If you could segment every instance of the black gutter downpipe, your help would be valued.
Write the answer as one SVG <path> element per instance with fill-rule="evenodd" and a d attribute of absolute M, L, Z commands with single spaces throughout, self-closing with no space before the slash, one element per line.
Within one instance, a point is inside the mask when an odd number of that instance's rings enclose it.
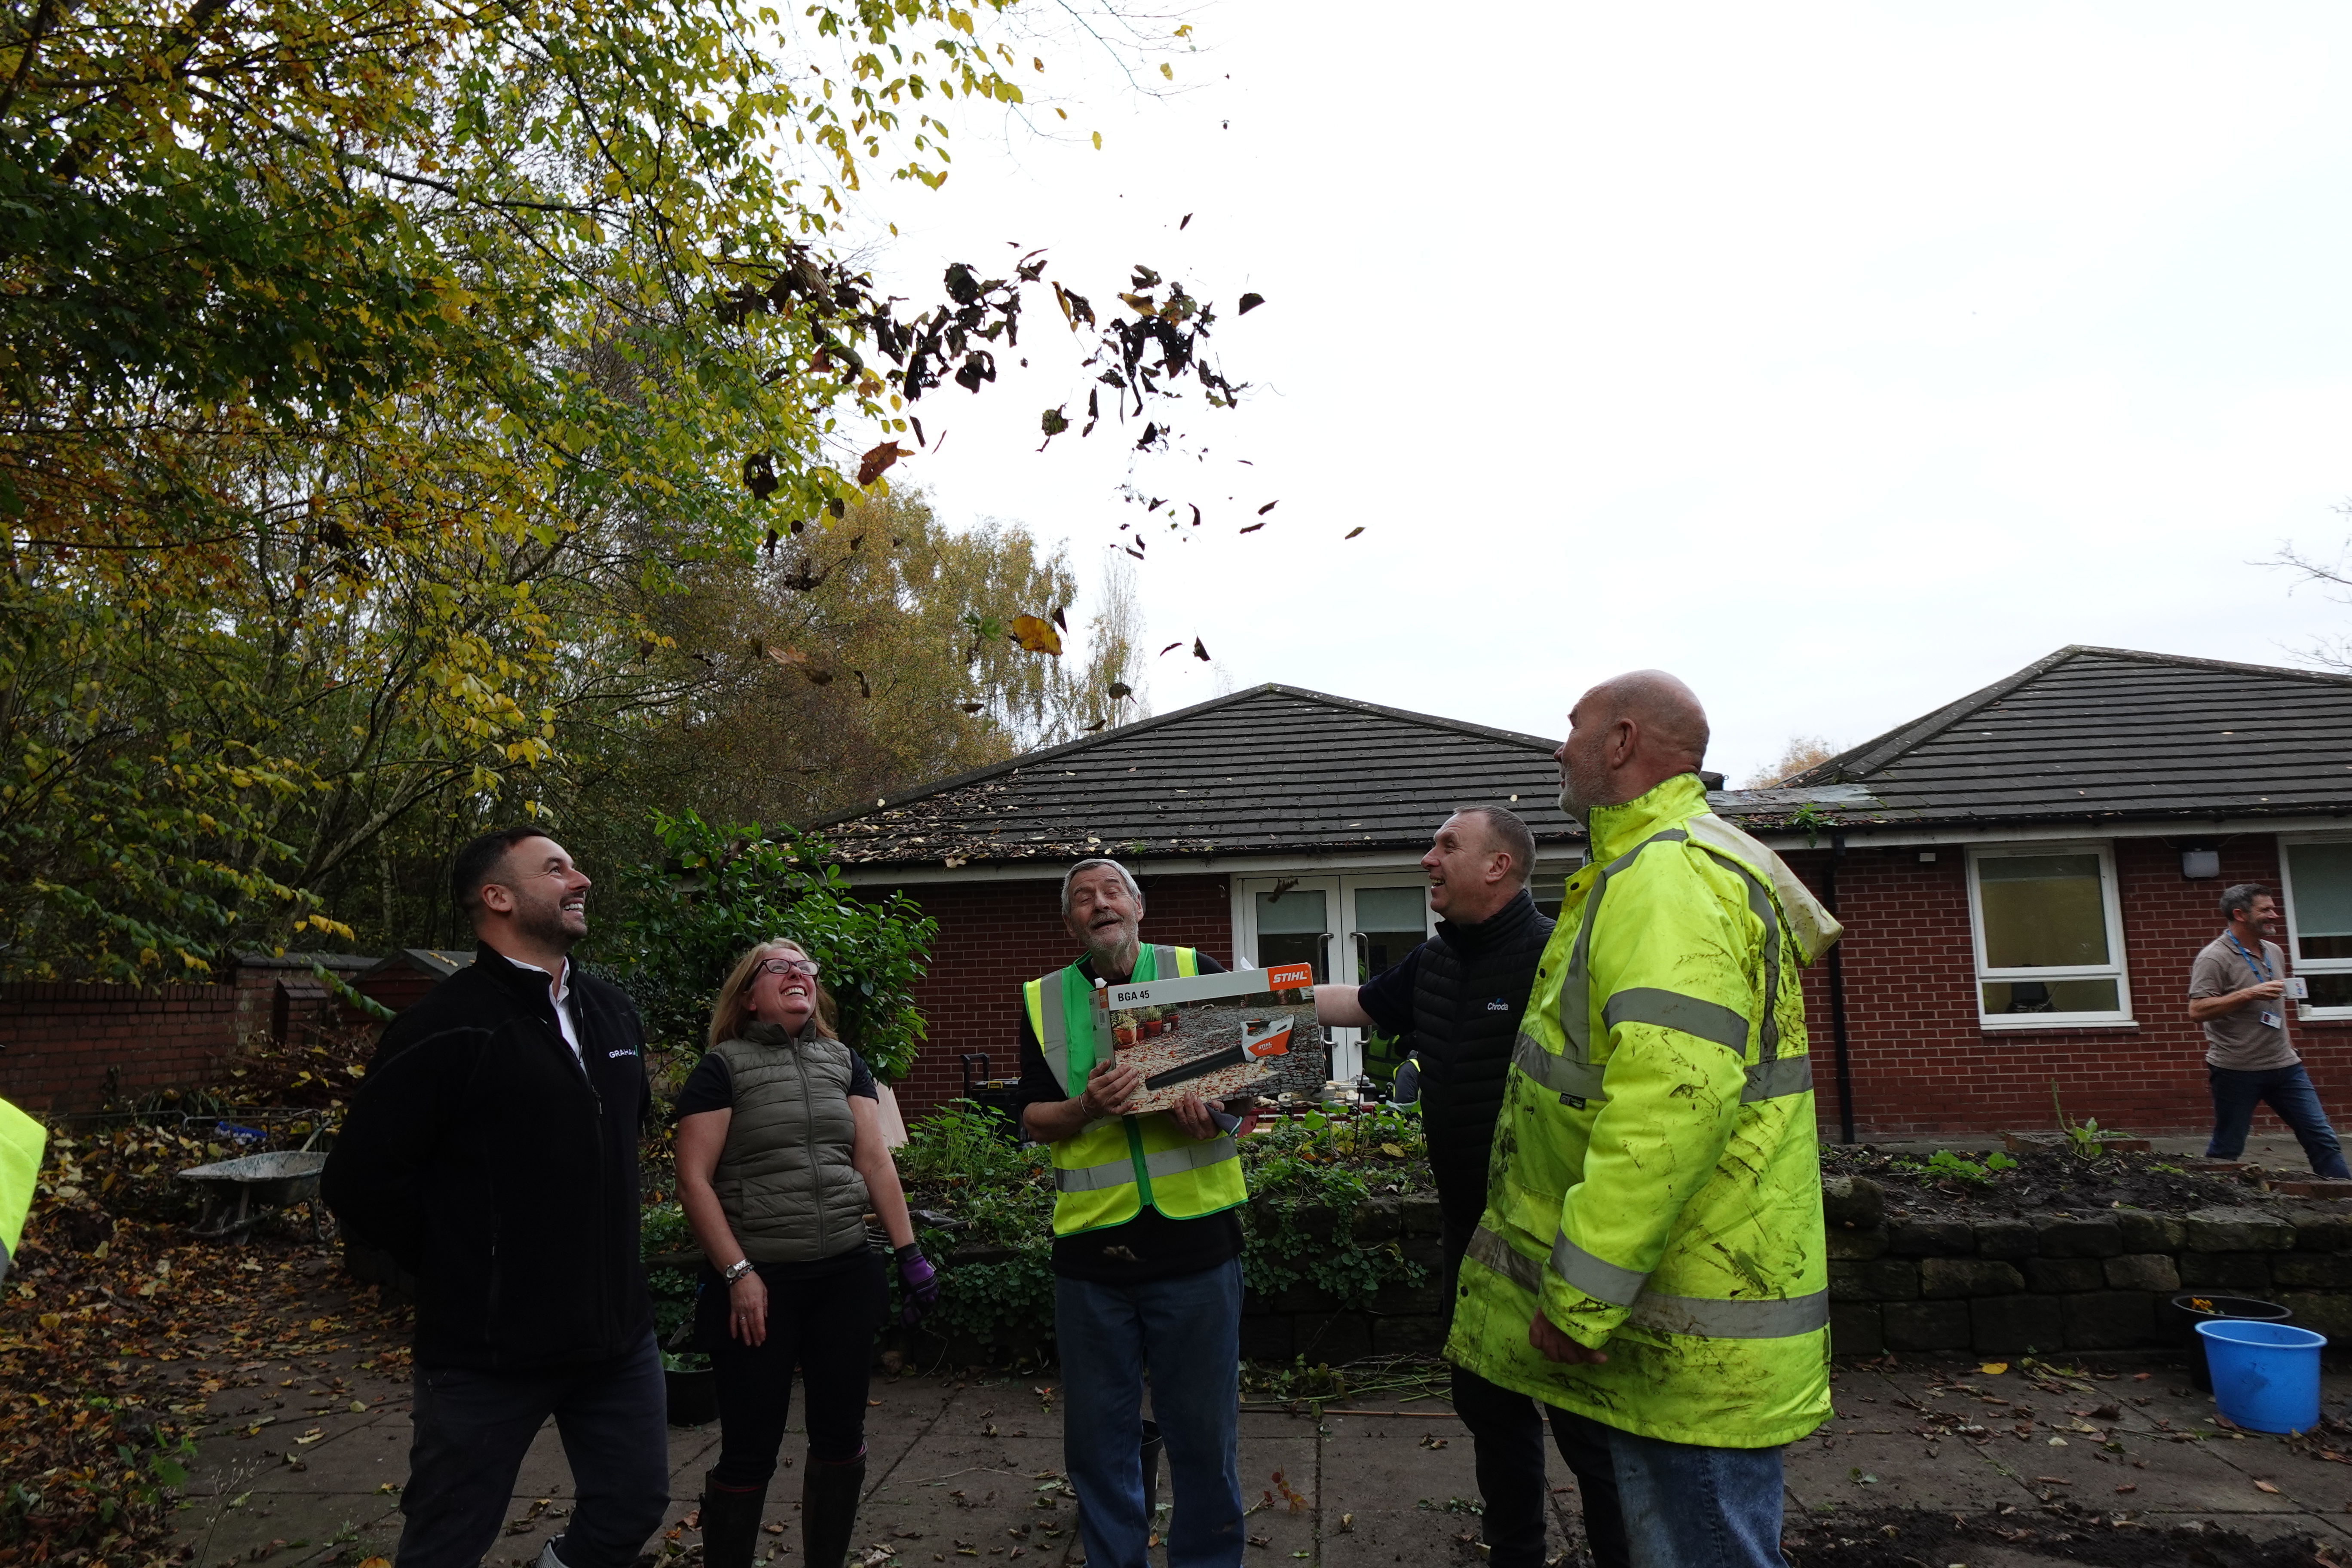
<path fill-rule="evenodd" d="M 1837 1089 L 1840 1100 L 1842 1142 L 1850 1145 L 1857 1141 L 1853 1105 L 1849 1036 L 1843 971 L 1841 942 L 1832 946 L 1829 955 L 1829 977 Z M 1832 854 L 1824 874 L 1824 902 L 1832 917 L 1838 914 L 1836 870 L 1838 861 L 1846 854 L 1843 833 L 1832 832 Z"/>

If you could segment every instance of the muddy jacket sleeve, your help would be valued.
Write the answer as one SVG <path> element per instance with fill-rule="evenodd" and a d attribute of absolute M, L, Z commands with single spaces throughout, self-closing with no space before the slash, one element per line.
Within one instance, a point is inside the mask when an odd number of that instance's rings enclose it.
<path fill-rule="evenodd" d="M 1546 1317 L 1580 1343 L 1597 1348 L 1615 1331 L 1682 1228 L 1685 1207 L 1716 1175 L 1737 1123 L 1745 1080 L 1744 1058 L 1761 999 L 1757 975 L 1761 932 L 1743 908 L 1727 903 L 1690 854 L 1662 844 L 1611 883 L 1592 924 L 1589 1002 L 1595 1040 L 1606 1040 L 1601 1085 L 1605 1097 L 1591 1122 L 1581 1182 L 1569 1189 L 1541 1296 Z"/>

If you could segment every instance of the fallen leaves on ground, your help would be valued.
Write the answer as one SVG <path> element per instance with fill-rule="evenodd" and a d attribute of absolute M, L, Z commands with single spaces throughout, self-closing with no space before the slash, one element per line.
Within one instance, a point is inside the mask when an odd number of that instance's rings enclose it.
<path fill-rule="evenodd" d="M 282 1370 L 296 1358 L 366 1345 L 387 1370 L 406 1366 L 407 1312 L 373 1306 L 371 1289 L 340 1315 L 321 1316 L 315 1278 L 329 1263 L 317 1243 L 267 1222 L 243 1245 L 191 1238 L 191 1194 L 172 1178 L 178 1169 L 300 1142 L 310 1128 L 240 1139 L 236 1124 L 174 1118 L 170 1125 L 132 1125 L 51 1138 L 16 1267 L 0 1291 L 0 1384 L 11 1395 L 0 1429 L 0 1473 L 10 1484 L 0 1502 L 0 1566 L 67 1560 L 126 1568 L 160 1563 L 173 1529 L 171 1511 L 213 1394 L 263 1382 L 265 1360 Z"/>

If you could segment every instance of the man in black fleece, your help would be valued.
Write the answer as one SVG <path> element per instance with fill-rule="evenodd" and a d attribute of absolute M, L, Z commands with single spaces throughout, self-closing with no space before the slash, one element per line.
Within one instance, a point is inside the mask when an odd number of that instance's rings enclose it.
<path fill-rule="evenodd" d="M 1423 1123 L 1441 1211 L 1442 1282 L 1450 1315 L 1459 1265 L 1486 1202 L 1488 1161 L 1517 1030 L 1553 921 L 1538 911 L 1526 887 L 1536 850 L 1531 834 L 1519 816 L 1501 806 L 1469 806 L 1441 824 L 1421 863 L 1431 882 L 1430 906 L 1441 917 L 1435 936 L 1363 985 L 1316 986 L 1318 1018 L 1325 1025 L 1374 1028 L 1402 1042 L 1419 1058 Z M 1544 1563 L 1546 1491 L 1543 1422 L 1534 1401 L 1456 1367 L 1453 1375 L 1454 1403 L 1474 1441 L 1484 1512 L 1482 1528 L 1494 1568 L 1538 1568 Z M 1553 1439 L 1577 1479 L 1589 1544 L 1601 1568 L 1617 1568 L 1629 1561 L 1610 1454 L 1574 1423 L 1554 1419 Z"/>
<path fill-rule="evenodd" d="M 451 889 L 479 939 L 476 959 L 388 1026 L 322 1176 L 322 1195 L 352 1236 L 386 1249 L 418 1279 L 412 1446 L 399 1568 L 474 1568 L 498 1538 L 526 1448 L 551 1414 L 575 1479 L 576 1506 L 564 1533 L 547 1545 L 540 1568 L 630 1568 L 667 1508 L 665 1387 L 639 1256 L 637 1142 L 649 1103 L 639 1015 L 621 990 L 578 971 L 567 952 L 585 931 L 584 896 L 591 881 L 545 833 L 527 826 L 485 835 L 458 853 Z"/>

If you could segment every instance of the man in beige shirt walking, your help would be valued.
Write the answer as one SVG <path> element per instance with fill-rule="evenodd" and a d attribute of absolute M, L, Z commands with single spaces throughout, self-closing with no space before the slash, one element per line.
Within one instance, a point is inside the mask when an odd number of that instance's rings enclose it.
<path fill-rule="evenodd" d="M 2189 1016 L 2202 1026 L 2208 1044 L 2206 1059 L 2214 1110 L 2214 1129 L 2206 1157 L 2234 1160 L 2242 1152 L 2254 1107 L 2266 1102 L 2295 1134 L 2317 1176 L 2336 1178 L 2352 1177 L 2314 1085 L 2288 1037 L 2284 952 L 2272 940 L 2279 916 L 2275 900 L 2264 885 L 2248 882 L 2226 889 L 2219 903 L 2229 927 L 2197 955 L 2190 976 Z"/>

